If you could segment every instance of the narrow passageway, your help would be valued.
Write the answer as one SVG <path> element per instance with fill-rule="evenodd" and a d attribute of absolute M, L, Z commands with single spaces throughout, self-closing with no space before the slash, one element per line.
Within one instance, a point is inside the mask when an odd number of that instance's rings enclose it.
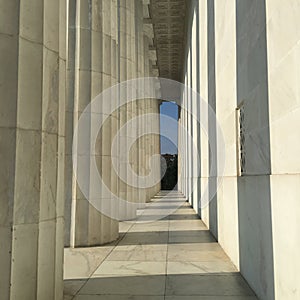
<path fill-rule="evenodd" d="M 235 267 L 195 212 L 177 191 L 169 193 L 162 191 L 153 200 L 143 214 L 154 217 L 157 210 L 157 216 L 163 215 L 164 210 L 176 209 L 173 213 L 152 223 L 120 223 L 121 236 L 118 241 L 105 246 L 89 248 L 65 249 L 65 290 L 65 300 L 116 300 L 141 299 L 152 300 L 175 299 L 181 300 L 216 299 L 252 300 L 257 299 L 252 291 Z M 176 210 L 178 204 L 182 205 Z"/>

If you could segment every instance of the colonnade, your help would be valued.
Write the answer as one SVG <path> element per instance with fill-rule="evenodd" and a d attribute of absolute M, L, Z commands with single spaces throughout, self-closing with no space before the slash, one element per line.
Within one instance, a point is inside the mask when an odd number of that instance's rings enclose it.
<path fill-rule="evenodd" d="M 199 33 L 199 20 L 196 20 L 197 15 L 194 11 L 191 16 L 193 21 L 188 28 L 188 36 L 190 36 L 190 40 L 189 47 L 186 48 L 186 62 L 184 68 L 184 88 L 182 92 L 178 122 L 179 133 L 178 133 L 179 179 L 178 185 L 180 189 L 187 198 L 195 210 L 199 213 L 200 197 L 199 193 L 201 189 L 200 170 L 201 163 L 199 154 L 201 153 L 202 149 L 200 143 L 201 122 L 204 122 L 200 118 L 200 110 L 203 105 L 200 100 L 199 82 L 196 74 L 199 72 L 199 41 L 198 37 Z"/>
<path fill-rule="evenodd" d="M 296 259 L 296 249 L 300 248 L 299 229 L 300 158 L 299 127 L 299 91 L 300 7 L 299 0 L 280 1 L 268 0 L 219 1 L 215 0 L 187 1 L 185 51 L 183 61 L 182 83 L 186 86 L 182 91 L 179 125 L 179 189 L 187 198 L 260 299 L 299 299 L 299 263 Z M 73 155 L 78 142 L 73 135 L 79 119 L 85 109 L 98 94 L 118 83 L 139 77 L 158 76 L 157 57 L 149 8 L 150 0 L 51 0 L 11 1 L 0 0 L 0 207 L 0 294 L 3 299 L 63 299 L 63 247 L 97 246 L 118 239 L 118 220 L 102 213 L 89 203 L 79 187 L 73 167 L 79 156 Z M 159 135 L 151 134 L 138 138 L 130 149 L 129 165 L 139 176 L 146 176 L 154 166 L 157 185 L 138 189 L 125 181 L 133 174 L 128 170 L 125 146 L 134 141 L 140 128 L 159 129 L 159 99 L 144 99 L 131 102 L 108 114 L 111 107 L 118 106 L 119 99 L 112 98 L 96 109 L 99 115 L 108 117 L 97 137 L 95 148 L 90 148 L 89 153 L 95 157 L 99 173 L 110 191 L 128 202 L 138 202 L 141 208 L 159 191 L 160 163 L 157 155 L 154 165 L 150 166 L 150 158 L 160 152 Z M 149 124 L 141 117 L 139 123 L 117 135 L 120 129 L 133 118 L 151 113 L 157 114 Z M 118 212 L 119 220 L 133 220 L 138 216 L 129 204 L 124 208 L 114 207 Z M 109 203 L 112 195 L 103 192 L 99 199 Z M 85 134 L 87 140 L 95 134 L 94 128 L 87 128 Z M 112 154 L 112 140 L 119 139 L 119 148 Z M 90 185 L 94 177 L 90 169 L 86 178 Z M 117 158 L 119 168 L 113 169 L 112 158 Z M 135 95 L 136 90 L 127 90 L 126 95 Z M 200 95 L 192 93 L 190 87 Z"/>
<path fill-rule="evenodd" d="M 157 76 L 156 57 L 153 42 L 153 29 L 151 24 L 144 25 L 144 13 L 149 19 L 148 6 L 150 1 L 63 0 L 1 1 L 0 24 L 1 54 L 0 87 L 1 99 L 0 104 L 1 196 L 0 227 L 1 232 L 0 279 L 0 290 L 2 299 L 63 299 L 63 247 L 95 246 L 110 242 L 118 238 L 118 221 L 103 214 L 89 203 L 77 184 L 73 168 L 72 146 L 78 144 L 73 139 L 73 133 L 84 110 L 100 92 L 122 81 L 147 76 Z M 118 150 L 119 170 L 113 170 L 111 144 L 119 129 L 132 118 L 140 115 L 159 112 L 160 101 L 153 99 L 143 99 L 126 105 L 115 111 L 109 116 L 98 135 L 95 148 L 90 150 L 95 157 L 99 172 L 111 192 L 128 201 L 146 203 L 160 188 L 160 184 L 142 189 L 135 188 L 120 179 L 117 173 L 126 171 L 123 149 Z M 130 165 L 137 174 L 146 175 L 150 169 L 149 159 L 155 153 L 160 154 L 159 136 L 151 134 L 138 139 L 130 151 Z M 113 98 L 97 110 L 101 115 L 117 104 Z M 120 219 L 128 220 L 136 218 L 136 211 L 124 211 Z M 159 116 L 150 125 L 159 128 Z M 91 127 L 85 133 L 88 138 L 94 134 Z M 159 160 L 156 164 L 158 180 L 160 175 Z M 139 126 L 150 126 L 141 120 Z M 127 141 L 136 137 L 124 136 Z"/>
<path fill-rule="evenodd" d="M 75 126 L 83 110 L 96 96 L 104 90 L 118 83 L 139 77 L 152 76 L 151 67 L 154 62 L 149 59 L 149 40 L 153 39 L 153 32 L 144 29 L 143 20 L 143 1 L 94 1 L 79 1 L 70 8 L 70 16 L 75 16 L 73 20 L 69 19 L 69 43 L 74 46 L 68 50 L 70 67 L 74 64 L 74 70 L 70 69 L 68 75 L 68 99 L 73 110 L 69 114 L 69 127 Z M 128 201 L 128 207 L 119 211 L 120 220 L 130 220 L 136 218 L 136 210 L 131 208 L 130 202 L 145 202 L 154 194 L 149 192 L 150 188 L 139 190 L 118 177 L 117 172 L 126 176 L 131 176 L 126 163 L 127 155 L 123 149 L 119 149 L 119 170 L 115 171 L 112 164 L 111 149 L 111 144 L 119 129 L 123 127 L 127 122 L 141 114 L 153 112 L 158 105 L 156 99 L 130 102 L 116 110 L 105 123 L 98 138 L 95 151 L 96 158 L 102 179 L 111 192 Z M 65 245 L 74 247 L 99 245 L 113 241 L 118 237 L 118 221 L 102 214 L 89 203 L 79 189 L 75 180 L 70 180 L 73 175 L 71 155 L 72 151 L 72 136 L 69 135 L 68 152 L 69 157 L 68 164 L 69 178 L 67 178 L 68 194 L 65 214 L 66 218 Z M 147 167 L 149 158 L 153 153 L 149 144 L 153 142 L 150 137 L 145 136 L 144 142 L 136 142 L 130 151 L 129 162 L 132 169 L 138 174 Z M 120 136 L 122 147 L 136 138 L 123 131 L 124 136 Z M 104 103 L 103 112 L 114 106 L 119 107 L 117 102 Z M 102 201 L 109 201 L 109 195 L 103 195 Z M 127 90 L 128 97 L 137 91 Z M 159 151 L 159 142 L 155 149 Z M 137 132 L 137 128 L 133 130 L 129 132 Z M 148 103 L 154 103 L 152 108 Z"/>
<path fill-rule="evenodd" d="M 185 126 L 186 131 L 179 127 L 179 163 L 180 177 L 179 188 L 186 196 L 201 218 L 260 299 L 299 299 L 298 276 L 299 264 L 295 263 L 295 249 L 300 246 L 299 233 L 299 223 L 295 222 L 299 214 L 299 154 L 299 135 L 295 129 L 299 127 L 299 64 L 300 35 L 299 26 L 300 2 L 295 0 L 284 3 L 270 0 L 189 1 L 188 9 L 183 81 L 186 86 L 182 94 L 179 125 Z M 189 93 L 189 87 L 199 94 L 197 101 Z M 198 149 L 199 157 L 195 154 L 194 149 Z"/>

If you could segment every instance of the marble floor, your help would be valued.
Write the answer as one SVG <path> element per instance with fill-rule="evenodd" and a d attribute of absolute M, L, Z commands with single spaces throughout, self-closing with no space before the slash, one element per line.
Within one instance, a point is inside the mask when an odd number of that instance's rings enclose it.
<path fill-rule="evenodd" d="M 70 249 L 65 249 L 64 294 L 65 300 L 164 300 L 215 300 L 252 300 L 257 299 L 253 292 L 202 222 L 181 195 L 176 192 L 169 194 L 163 191 L 154 198 L 140 214 L 139 220 L 135 222 L 120 222 L 120 230 L 121 234 L 119 240 L 111 244 L 99 247 Z"/>

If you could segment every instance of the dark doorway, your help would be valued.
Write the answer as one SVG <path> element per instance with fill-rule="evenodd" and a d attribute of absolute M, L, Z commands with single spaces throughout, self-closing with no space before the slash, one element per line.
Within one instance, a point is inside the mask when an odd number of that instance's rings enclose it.
<path fill-rule="evenodd" d="M 160 109 L 160 127 L 161 135 L 160 139 L 161 145 L 161 190 L 170 190 L 177 189 L 178 173 L 178 124 L 177 126 L 178 118 L 178 107 L 176 103 L 170 102 L 162 102 Z"/>
<path fill-rule="evenodd" d="M 162 160 L 161 164 L 162 168 L 161 173 L 163 174 L 165 170 L 165 174 L 162 178 L 161 183 L 161 189 L 164 190 L 172 190 L 177 186 L 178 176 L 178 155 L 176 154 L 162 154 Z"/>

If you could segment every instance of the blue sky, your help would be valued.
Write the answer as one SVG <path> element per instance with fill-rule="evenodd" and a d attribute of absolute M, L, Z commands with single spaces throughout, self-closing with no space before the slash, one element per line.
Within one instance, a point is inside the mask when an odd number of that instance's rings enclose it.
<path fill-rule="evenodd" d="M 169 133 L 165 136 L 161 136 L 160 141 L 161 139 L 161 154 L 169 153 L 170 154 L 177 154 L 178 127 L 176 122 L 176 126 L 174 126 L 175 122 L 170 124 L 162 115 L 166 115 L 167 116 L 175 119 L 176 121 L 178 118 L 178 108 L 176 104 L 171 102 L 163 102 L 160 107 L 160 111 L 161 115 L 160 120 L 161 131 L 164 130 L 162 131 Z M 167 137 L 172 137 L 171 139 L 176 142 L 176 144 L 169 140 Z"/>

